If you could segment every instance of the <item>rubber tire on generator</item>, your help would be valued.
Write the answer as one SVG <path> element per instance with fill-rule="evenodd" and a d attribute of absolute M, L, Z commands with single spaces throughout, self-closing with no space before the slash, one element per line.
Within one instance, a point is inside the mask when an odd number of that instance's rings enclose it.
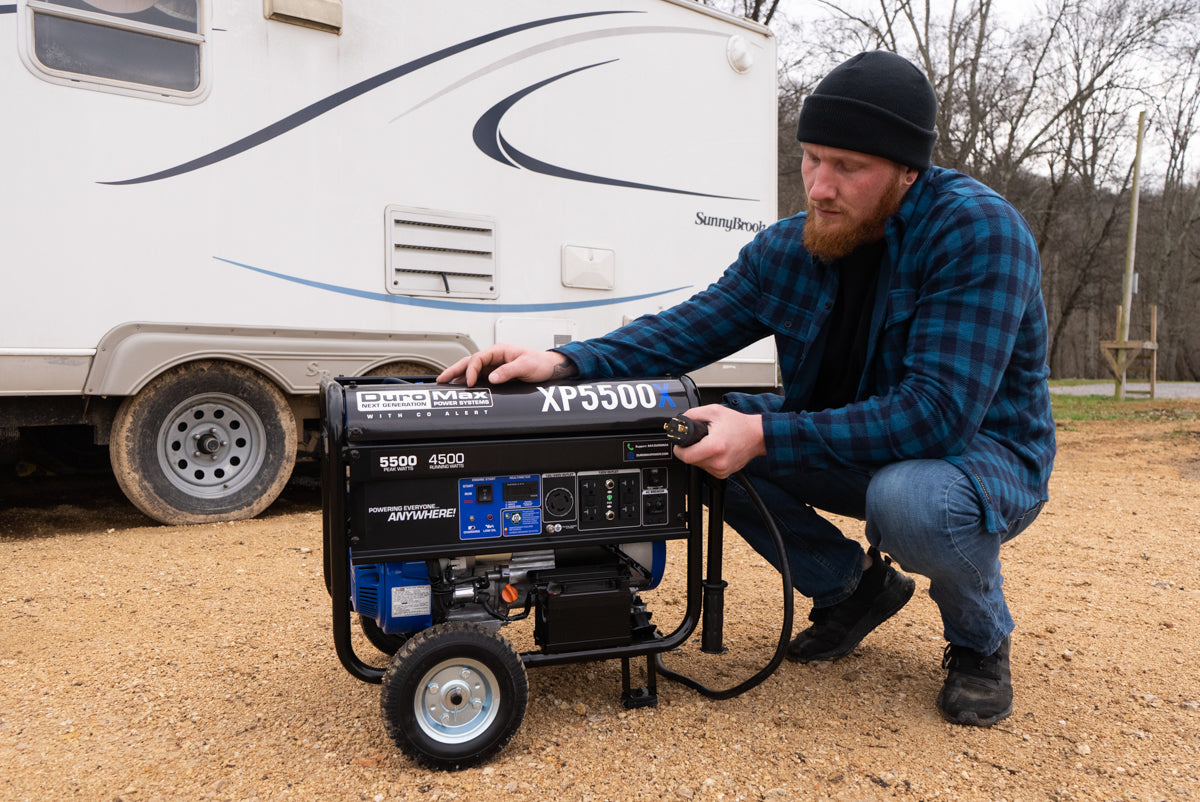
<path fill-rule="evenodd" d="M 151 381 L 138 394 L 126 398 L 118 410 L 110 435 L 110 459 L 117 482 L 130 501 L 147 516 L 167 525 L 207 523 L 252 518 L 266 509 L 285 487 L 295 463 L 297 447 L 296 421 L 285 396 L 272 382 L 247 366 L 207 359 L 171 368 Z"/>
<path fill-rule="evenodd" d="M 524 663 L 510 643 L 500 634 L 484 626 L 467 622 L 443 622 L 414 635 L 393 658 L 382 680 L 381 711 L 387 732 L 403 753 L 424 767 L 441 770 L 458 770 L 480 764 L 502 749 L 517 731 L 527 705 L 528 687 Z"/>

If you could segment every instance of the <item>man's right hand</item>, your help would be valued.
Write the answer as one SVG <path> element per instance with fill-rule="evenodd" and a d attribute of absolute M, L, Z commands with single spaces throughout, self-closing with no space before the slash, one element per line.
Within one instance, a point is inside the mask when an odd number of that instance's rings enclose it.
<path fill-rule="evenodd" d="M 562 354 L 551 351 L 541 351 L 502 343 L 498 343 L 460 360 L 442 372 L 437 378 L 438 383 L 464 383 L 473 387 L 484 373 L 488 382 L 498 384 L 514 379 L 529 382 L 539 382 L 570 377 L 578 373 L 574 363 Z"/>

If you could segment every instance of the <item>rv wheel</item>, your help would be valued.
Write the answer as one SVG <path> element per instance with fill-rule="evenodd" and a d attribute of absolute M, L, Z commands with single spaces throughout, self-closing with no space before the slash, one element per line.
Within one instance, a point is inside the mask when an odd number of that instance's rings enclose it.
<path fill-rule="evenodd" d="M 527 682 L 524 664 L 509 642 L 497 633 L 476 623 L 455 622 L 438 624 L 413 636 L 395 656 L 382 680 L 381 709 L 387 732 L 403 753 L 423 766 L 444 770 L 455 770 L 477 765 L 498 752 L 515 733 L 523 717 L 527 700 Z"/>
<path fill-rule="evenodd" d="M 284 395 L 270 382 L 249 368 L 231 363 L 204 361 L 171 368 L 150 382 L 141 392 L 124 400 L 118 411 L 110 435 L 110 456 L 115 476 L 126 496 L 145 514 L 164 524 L 189 524 L 246 519 L 259 514 L 277 498 L 290 476 L 295 461 L 297 442 L 295 421 Z"/>
<path fill-rule="evenodd" d="M 440 374 L 440 370 L 433 369 L 416 363 L 405 361 L 395 361 L 378 366 L 366 372 L 364 376 L 373 377 L 395 377 L 433 375 Z"/>

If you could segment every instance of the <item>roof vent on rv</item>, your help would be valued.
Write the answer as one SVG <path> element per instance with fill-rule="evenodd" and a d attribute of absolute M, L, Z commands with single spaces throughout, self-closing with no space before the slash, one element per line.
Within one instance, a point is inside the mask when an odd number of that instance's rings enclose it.
<path fill-rule="evenodd" d="M 495 271 L 495 228 L 493 218 L 389 205 L 386 210 L 387 245 L 386 264 L 386 288 L 390 294 L 450 298 L 495 299 L 498 295 Z"/>

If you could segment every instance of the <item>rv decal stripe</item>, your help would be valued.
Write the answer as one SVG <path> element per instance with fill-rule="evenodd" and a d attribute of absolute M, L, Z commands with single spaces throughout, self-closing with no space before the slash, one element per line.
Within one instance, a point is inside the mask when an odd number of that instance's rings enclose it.
<path fill-rule="evenodd" d="M 518 102 L 542 87 L 576 73 L 615 62 L 617 58 L 564 72 L 531 85 L 509 96 L 492 107 L 478 119 L 473 130 L 473 139 L 476 145 L 485 155 L 507 166 L 520 167 L 541 174 L 574 181 L 700 197 L 735 200 L 756 200 L 742 197 L 713 194 L 654 185 L 594 175 L 553 165 L 529 156 L 511 145 L 499 130 L 504 115 Z"/>
<path fill-rule="evenodd" d="M 556 302 L 517 304 L 461 302 L 393 295 L 356 289 L 298 277 L 238 262 L 214 255 L 214 260 L 290 282 L 329 292 L 365 299 L 395 304 L 452 311 L 503 313 L 562 311 L 599 307 L 641 300 L 689 289 L 692 285 L 687 285 L 643 294 L 578 302 Z"/>
<path fill-rule="evenodd" d="M 712 194 L 640 183 L 618 179 L 592 175 L 552 165 L 533 158 L 516 149 L 501 136 L 506 152 L 518 165 L 534 172 L 564 179 L 626 188 L 630 188 L 701 197 L 735 200 L 757 200 L 749 198 Z"/>
<path fill-rule="evenodd" d="M 331 110 L 392 81 L 442 60 L 498 39 L 535 28 L 582 18 L 615 14 L 644 13 L 633 11 L 598 11 L 559 16 L 529 22 L 488 33 L 439 50 L 371 77 L 320 100 L 254 133 L 203 156 L 161 171 L 125 180 L 98 182 L 107 185 L 130 185 L 165 179 L 206 167 L 247 151 L 302 125 Z"/>
<path fill-rule="evenodd" d="M 505 154 L 507 143 L 502 141 L 502 137 L 499 132 L 499 125 L 505 113 L 521 99 L 544 86 L 572 74 L 611 62 L 611 60 L 574 69 L 536 83 L 509 96 L 483 114 L 475 124 L 472 135 L 476 145 L 484 154 L 501 163 L 510 166 L 517 167 Z"/>
<path fill-rule="evenodd" d="M 574 34 L 543 42 L 495 61 L 446 86 L 395 117 L 390 122 L 394 122 L 478 79 L 490 75 L 503 68 L 520 62 L 537 55 L 574 44 L 606 38 L 645 35 L 676 34 L 722 37 L 728 35 L 722 32 L 674 26 L 644 26 L 640 27 L 620 27 Z"/>

